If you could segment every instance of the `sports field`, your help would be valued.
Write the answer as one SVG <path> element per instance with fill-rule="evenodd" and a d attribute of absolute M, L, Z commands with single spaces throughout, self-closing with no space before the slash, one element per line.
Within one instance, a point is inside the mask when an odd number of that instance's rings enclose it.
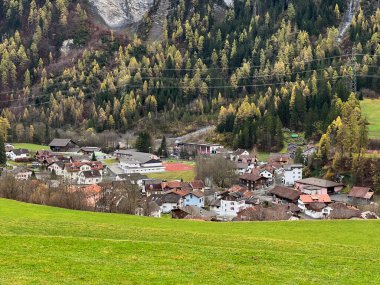
<path fill-rule="evenodd" d="M 112 214 L 73 211 L 0 199 L 0 284 L 265 284 L 380 284 L 380 221 L 317 221 L 220 223 L 151 218 Z"/>
<path fill-rule="evenodd" d="M 369 137 L 372 138 L 376 139 L 380 139 L 380 99 L 364 99 L 361 103 L 361 107 L 369 122 Z"/>

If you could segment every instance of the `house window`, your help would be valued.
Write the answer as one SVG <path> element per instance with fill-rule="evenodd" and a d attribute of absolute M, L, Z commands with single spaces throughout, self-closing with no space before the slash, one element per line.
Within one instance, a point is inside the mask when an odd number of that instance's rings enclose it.
<path fill-rule="evenodd" d="M 234 207 L 231 207 L 230 210 L 234 211 Z"/>

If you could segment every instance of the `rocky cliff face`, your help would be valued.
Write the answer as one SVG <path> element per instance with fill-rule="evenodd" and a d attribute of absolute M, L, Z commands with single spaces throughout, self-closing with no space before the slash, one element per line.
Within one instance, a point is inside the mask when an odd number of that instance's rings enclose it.
<path fill-rule="evenodd" d="M 140 21 L 153 5 L 155 0 L 88 0 L 91 5 L 92 5 L 99 15 L 110 28 L 120 28 L 133 23 Z"/>

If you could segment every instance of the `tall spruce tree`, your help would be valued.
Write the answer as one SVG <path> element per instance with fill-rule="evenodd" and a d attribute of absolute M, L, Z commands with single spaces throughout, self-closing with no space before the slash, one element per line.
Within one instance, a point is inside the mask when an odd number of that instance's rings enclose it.
<path fill-rule="evenodd" d="M 135 147 L 137 151 L 141 152 L 150 153 L 152 149 L 152 139 L 149 133 L 145 132 L 143 132 L 139 134 L 136 140 Z"/>
<path fill-rule="evenodd" d="M 4 140 L 3 136 L 0 136 L 0 164 L 1 166 L 5 166 L 7 161 L 5 146 Z"/>
<path fill-rule="evenodd" d="M 166 141 L 166 137 L 164 136 L 163 136 L 160 147 L 159 147 L 158 151 L 158 155 L 163 157 L 167 157 L 168 155 L 167 145 Z"/>

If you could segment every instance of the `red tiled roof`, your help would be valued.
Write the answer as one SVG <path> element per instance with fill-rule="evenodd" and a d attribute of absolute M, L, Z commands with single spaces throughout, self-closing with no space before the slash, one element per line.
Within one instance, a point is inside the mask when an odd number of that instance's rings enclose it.
<path fill-rule="evenodd" d="M 204 197 L 204 193 L 200 191 L 194 191 L 189 193 L 192 194 L 199 198 Z"/>
<path fill-rule="evenodd" d="M 232 187 L 227 190 L 230 192 L 241 192 L 243 193 L 248 190 L 247 189 L 246 187 L 243 187 L 239 185 L 233 185 Z"/>
<path fill-rule="evenodd" d="M 200 189 L 204 188 L 204 184 L 202 180 L 196 180 L 190 183 L 190 184 L 193 189 Z"/>
<path fill-rule="evenodd" d="M 290 200 L 297 200 L 300 196 L 301 192 L 287 187 L 281 186 L 277 186 L 268 192 L 282 198 L 284 198 Z"/>
<path fill-rule="evenodd" d="M 181 182 L 179 181 L 169 181 L 167 182 L 162 182 L 162 188 L 168 188 L 172 189 L 177 188 L 181 188 Z"/>
<path fill-rule="evenodd" d="M 102 170 L 103 168 L 103 164 L 99 161 L 93 161 L 89 162 L 77 162 L 65 163 L 65 169 L 70 172 L 76 172 L 80 171 L 80 167 L 84 165 L 87 165 L 91 167 L 91 170 Z"/>
<path fill-rule="evenodd" d="M 302 195 L 300 196 L 300 200 L 304 203 L 330 203 L 331 201 L 330 196 L 327 194 L 321 194 L 319 195 Z"/>
<path fill-rule="evenodd" d="M 253 181 L 257 181 L 261 179 L 268 179 L 266 178 L 261 176 L 255 173 L 247 173 L 242 175 L 241 174 L 240 179 L 244 180 Z"/>
<path fill-rule="evenodd" d="M 367 199 L 371 199 L 374 193 L 372 189 L 368 187 L 353 187 L 350 192 L 349 191 L 348 197 L 361 198 Z"/>
<path fill-rule="evenodd" d="M 190 193 L 189 191 L 185 190 L 180 190 L 176 189 L 176 190 L 171 191 L 171 193 L 174 193 L 182 197 Z"/>

